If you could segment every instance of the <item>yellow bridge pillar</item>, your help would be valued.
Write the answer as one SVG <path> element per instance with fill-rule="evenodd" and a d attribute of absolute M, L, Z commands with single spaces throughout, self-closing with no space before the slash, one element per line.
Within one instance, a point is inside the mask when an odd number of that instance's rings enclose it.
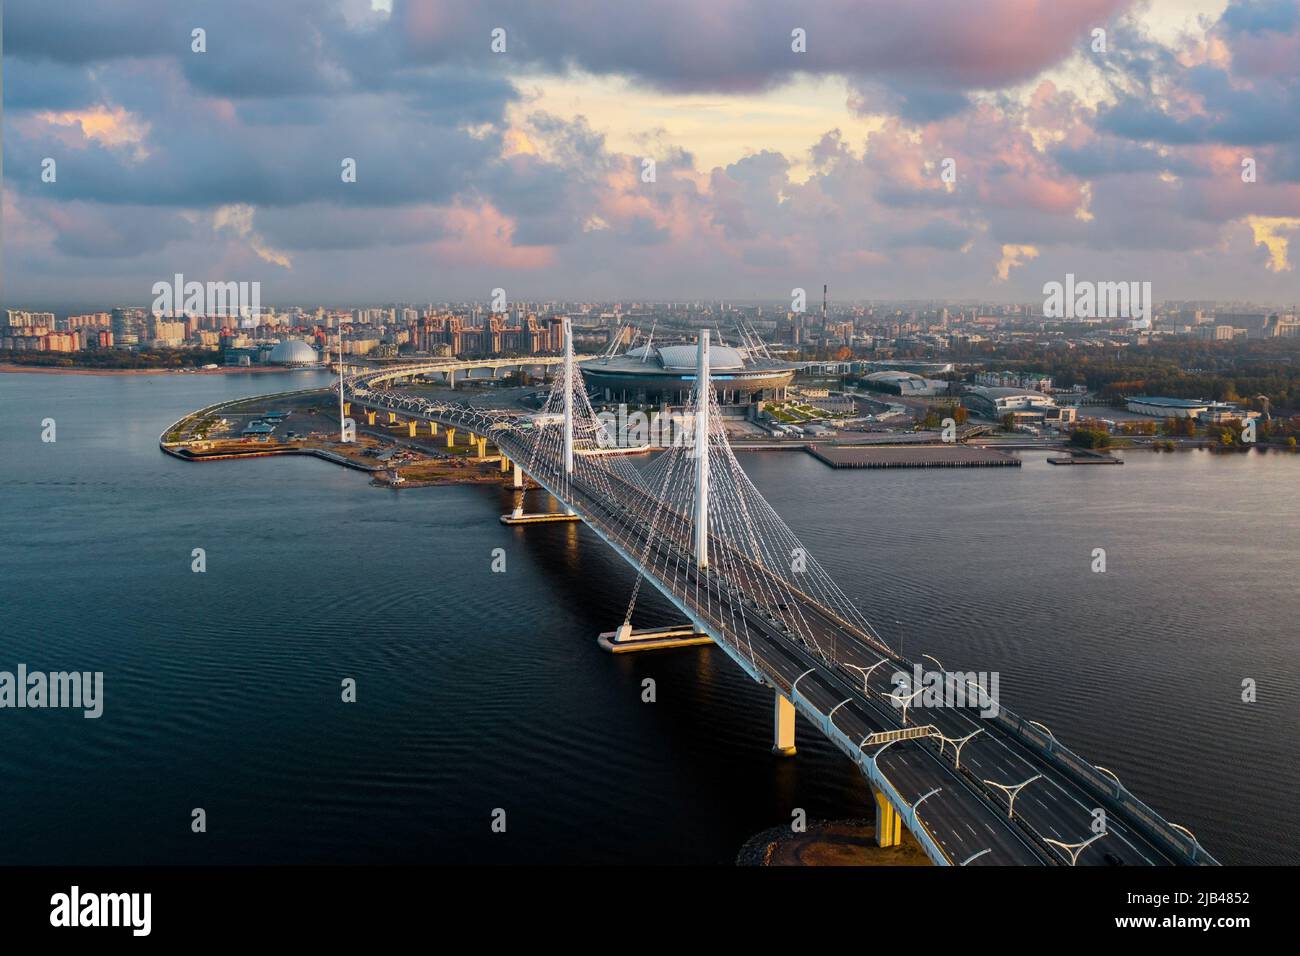
<path fill-rule="evenodd" d="M 776 689 L 774 705 L 774 734 L 773 753 L 784 756 L 789 756 L 795 754 L 795 708 L 792 701 Z"/>
<path fill-rule="evenodd" d="M 388 420 L 389 424 L 396 423 L 397 417 L 395 413 L 390 411 L 388 414 Z"/>
<path fill-rule="evenodd" d="M 368 410 L 366 413 L 367 417 L 367 423 L 372 426 L 375 424 L 376 417 L 376 413 L 372 410 Z"/>
<path fill-rule="evenodd" d="M 881 791 L 872 788 L 876 806 L 876 838 L 878 846 L 883 847 L 898 846 L 901 842 L 902 823 L 900 814 Z"/>
<path fill-rule="evenodd" d="M 447 427 L 446 432 L 446 446 L 451 449 L 454 445 L 456 429 L 452 427 Z"/>
<path fill-rule="evenodd" d="M 414 438 L 416 434 L 418 422 L 415 420 L 410 420 L 408 423 L 408 427 L 409 437 Z"/>
<path fill-rule="evenodd" d="M 503 454 L 500 458 L 500 471 L 504 473 L 508 471 L 510 467 L 510 462 Z"/>
<path fill-rule="evenodd" d="M 434 421 L 429 421 L 430 434 L 433 436 L 437 436 L 438 432 L 438 424 Z"/>
<path fill-rule="evenodd" d="M 343 407 L 345 415 L 350 415 L 351 411 L 351 402 L 345 402 Z"/>
<path fill-rule="evenodd" d="M 476 457 L 481 458 L 486 456 L 487 439 L 484 437 L 477 437 L 474 441 L 476 452 Z"/>

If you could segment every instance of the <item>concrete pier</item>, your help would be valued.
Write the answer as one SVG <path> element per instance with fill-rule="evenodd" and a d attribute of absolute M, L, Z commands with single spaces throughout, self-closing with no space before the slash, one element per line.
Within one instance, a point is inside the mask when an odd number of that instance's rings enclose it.
<path fill-rule="evenodd" d="M 524 514 L 518 507 L 511 515 L 501 515 L 500 521 L 504 524 L 511 525 L 518 525 L 561 522 L 573 522 L 582 520 L 578 515 L 569 513 L 556 513 Z"/>
<path fill-rule="evenodd" d="M 694 646 L 713 643 L 712 637 L 695 630 L 692 624 L 633 630 L 627 622 L 613 631 L 601 633 L 598 637 L 598 646 L 611 653 L 624 653 Z"/>
<path fill-rule="evenodd" d="M 873 788 L 872 791 L 876 806 L 876 838 L 878 846 L 883 847 L 898 846 L 901 842 L 901 835 L 902 829 L 901 816 L 885 796 L 880 791 Z"/>
<path fill-rule="evenodd" d="M 773 753 L 783 756 L 789 756 L 796 754 L 795 739 L 795 721 L 796 711 L 792 702 L 777 689 L 774 693 L 774 741 L 772 749 Z"/>

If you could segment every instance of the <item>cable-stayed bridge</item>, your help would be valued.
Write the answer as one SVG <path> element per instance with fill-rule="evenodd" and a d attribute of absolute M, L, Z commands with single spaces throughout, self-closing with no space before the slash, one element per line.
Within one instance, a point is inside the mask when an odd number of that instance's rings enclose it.
<path fill-rule="evenodd" d="M 624 558 L 639 574 L 621 633 L 627 633 L 638 592 L 648 582 L 749 675 L 774 691 L 774 752 L 793 753 L 796 712 L 856 763 L 869 782 L 875 803 L 877 842 L 896 845 L 905 825 L 936 865 L 1216 864 L 1188 830 L 1167 821 L 1131 794 L 1112 772 L 1088 762 L 1059 743 L 1048 728 L 1006 710 L 965 674 L 947 672 L 935 658 L 923 669 L 887 644 L 748 479 L 731 449 L 710 382 L 708 332 L 700 333 L 694 403 L 674 441 L 645 467 L 611 451 L 612 436 L 594 413 L 572 354 L 571 331 L 565 322 L 565 354 L 546 402 L 537 414 L 518 414 L 429 398 L 400 390 L 403 381 L 446 375 L 447 361 L 364 371 L 340 381 L 340 423 L 353 406 L 430 428 L 469 433 L 482 453 L 489 443 L 499 451 L 503 469 L 513 466 L 516 488 L 526 474 Z M 926 686 L 943 691 L 935 707 Z"/>

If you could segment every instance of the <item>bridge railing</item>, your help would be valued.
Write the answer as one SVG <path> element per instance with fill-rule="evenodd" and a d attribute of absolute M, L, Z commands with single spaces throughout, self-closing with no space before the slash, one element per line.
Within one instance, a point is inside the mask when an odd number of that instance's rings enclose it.
<path fill-rule="evenodd" d="M 1072 776 L 1092 792 L 1103 794 L 1127 816 L 1147 837 L 1163 847 L 1176 858 L 1191 864 L 1218 865 L 1217 861 L 1193 838 L 1170 823 L 1131 793 L 1121 783 L 1063 745 L 1044 729 L 999 703 L 993 720 L 1006 731 L 1056 766 Z"/>

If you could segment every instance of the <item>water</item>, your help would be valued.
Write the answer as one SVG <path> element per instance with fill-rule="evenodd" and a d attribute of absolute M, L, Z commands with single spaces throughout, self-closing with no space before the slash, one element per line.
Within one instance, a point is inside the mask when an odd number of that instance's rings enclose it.
<path fill-rule="evenodd" d="M 490 486 L 379 490 L 361 474 L 297 457 L 190 465 L 157 452 L 157 434 L 189 410 L 223 399 L 327 382 L 325 372 L 274 375 L 113 377 L 0 374 L 0 543 L 0 669 L 103 670 L 105 716 L 88 721 L 75 711 L 0 710 L 0 863 L 468 862 L 730 862 L 744 839 L 804 808 L 811 818 L 867 815 L 867 789 L 854 768 L 801 721 L 795 760 L 770 756 L 770 698 L 715 648 L 613 658 L 593 638 L 621 621 L 634 581 L 631 570 L 591 533 L 572 524 L 510 529 L 497 522 L 512 493 Z M 1194 831 L 1223 862 L 1299 863 L 1300 729 L 1293 695 L 1300 682 L 1297 516 L 1300 512 L 1300 456 L 1129 455 L 1125 467 L 1053 468 L 1033 453 L 1020 470 L 834 471 L 799 453 L 754 453 L 741 458 L 756 484 L 889 639 L 960 669 L 1000 670 L 1003 702 L 1051 727 L 1063 742 L 1114 771 L 1146 802 Z M 643 591 L 637 625 L 674 621 L 664 601 Z M 358 703 L 340 702 L 340 681 L 357 680 Z M 1259 702 L 1241 703 L 1241 680 L 1258 681 Z M 56 419 L 58 442 L 40 442 L 41 419 Z M 207 811 L 208 833 L 190 832 L 194 807 Z M 1107 549 L 1107 573 L 1089 571 L 1095 547 Z M 207 573 L 191 573 L 191 550 L 206 549 Z M 491 573 L 492 549 L 506 549 L 507 573 Z M 507 833 L 490 832 L 494 809 L 506 810 Z M 656 681 L 656 703 L 641 702 L 644 679 Z"/>

